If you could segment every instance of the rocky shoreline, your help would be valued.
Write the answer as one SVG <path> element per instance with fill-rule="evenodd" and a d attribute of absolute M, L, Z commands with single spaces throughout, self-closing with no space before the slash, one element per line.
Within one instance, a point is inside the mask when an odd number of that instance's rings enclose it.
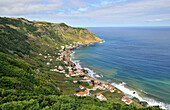
<path fill-rule="evenodd" d="M 101 80 L 98 79 L 90 76 L 91 75 L 86 74 L 89 72 L 87 70 L 82 67 L 81 70 L 93 80 L 96 80 L 98 82 L 102 83 L 102 84 L 110 86 L 112 89 L 113 87 L 115 91 L 116 89 L 118 93 L 119 93 L 123 92 L 121 91 L 112 85 L 111 86 L 108 82 Z M 70 55 L 73 53 L 73 50 L 78 48 L 82 46 L 86 46 L 91 45 L 95 43 L 100 43 L 102 42 L 94 42 L 94 43 L 86 44 L 82 44 L 72 48 L 66 49 L 70 52 L 69 53 L 67 57 L 69 58 L 69 60 L 72 64 L 72 66 L 73 64 L 75 68 L 76 65 L 72 60 Z M 130 105 L 131 102 L 132 104 L 132 102 L 141 107 L 145 107 L 141 104 L 136 102 L 136 101 L 128 99 L 129 98 L 125 97 L 125 94 L 122 98 L 122 101 L 127 104 L 128 101 Z M 81 68 L 77 68 L 75 69 L 79 69 Z"/>

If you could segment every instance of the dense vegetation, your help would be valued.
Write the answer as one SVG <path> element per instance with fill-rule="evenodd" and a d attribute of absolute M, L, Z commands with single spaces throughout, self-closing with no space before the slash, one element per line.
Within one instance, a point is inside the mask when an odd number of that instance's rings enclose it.
<path fill-rule="evenodd" d="M 49 54 L 53 57 L 53 61 L 57 57 L 58 49 L 62 45 L 68 44 L 77 41 L 82 42 L 85 44 L 93 42 L 97 42 L 101 41 L 99 38 L 89 31 L 85 29 L 81 28 L 73 28 L 63 23 L 59 24 L 55 24 L 44 22 L 29 21 L 22 18 L 0 18 L 0 110 L 23 110 L 28 109 L 32 110 L 43 109 L 49 110 L 50 109 L 59 109 L 64 110 L 69 109 L 76 110 L 109 110 L 107 109 L 114 110 L 112 109 L 119 110 L 145 110 L 160 109 L 151 107 L 145 108 L 140 108 L 133 105 L 123 105 L 119 103 L 113 103 L 113 101 L 100 101 L 94 98 L 88 97 L 77 97 L 72 95 L 76 90 L 71 89 L 79 86 L 72 83 L 72 80 L 65 79 L 63 75 L 51 72 L 49 70 L 52 66 L 57 65 L 65 65 L 64 63 L 59 61 L 52 62 L 50 66 L 46 66 L 46 62 L 50 60 L 45 58 L 37 54 L 41 53 L 45 55 Z M 83 86 L 88 85 L 86 84 L 82 84 Z"/>

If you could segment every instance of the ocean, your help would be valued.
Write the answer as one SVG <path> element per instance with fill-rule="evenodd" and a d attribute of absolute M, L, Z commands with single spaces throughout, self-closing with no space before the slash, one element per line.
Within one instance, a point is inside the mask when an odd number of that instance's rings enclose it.
<path fill-rule="evenodd" d="M 89 70 L 90 75 L 103 80 L 107 81 L 111 79 L 111 84 L 123 91 L 127 96 L 133 96 L 138 98 L 141 100 L 146 101 L 151 105 L 158 105 L 164 108 L 170 109 L 170 27 L 98 27 L 88 28 L 88 29 L 95 34 L 105 42 L 101 43 L 97 43 L 89 46 L 84 46 L 74 50 L 75 52 L 73 56 L 73 59 L 79 67 L 83 67 Z M 132 93 L 135 92 L 135 94 Z"/>

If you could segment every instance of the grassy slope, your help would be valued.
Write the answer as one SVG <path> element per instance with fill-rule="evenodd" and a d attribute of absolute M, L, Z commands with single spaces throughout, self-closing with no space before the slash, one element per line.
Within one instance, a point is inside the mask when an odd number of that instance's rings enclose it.
<path fill-rule="evenodd" d="M 119 104 L 115 104 L 111 101 L 105 102 L 101 102 L 95 99 L 88 97 L 84 98 L 80 98 L 76 97 L 70 95 L 79 90 L 77 85 L 72 83 L 73 79 L 69 79 L 65 78 L 63 74 L 48 72 L 51 67 L 55 65 L 65 65 L 63 62 L 55 61 L 58 51 L 59 50 L 55 48 L 60 48 L 61 45 L 69 44 L 75 41 L 84 42 L 82 43 L 87 44 L 93 42 L 100 42 L 101 40 L 96 36 L 92 33 L 86 29 L 80 28 L 73 28 L 64 24 L 64 23 L 59 24 L 55 24 L 44 22 L 29 21 L 21 18 L 18 19 L 14 18 L 0 18 L 0 81 L 0 105 L 0 109 L 29 109 L 57 109 L 57 107 L 64 109 L 71 109 L 69 108 L 78 109 L 103 109 L 126 109 L 131 109 L 135 106 L 122 106 Z M 43 56 L 39 56 L 38 53 L 42 53 L 44 55 L 51 54 L 53 61 L 51 66 L 47 66 L 46 64 L 49 60 L 49 58 L 45 59 Z"/>

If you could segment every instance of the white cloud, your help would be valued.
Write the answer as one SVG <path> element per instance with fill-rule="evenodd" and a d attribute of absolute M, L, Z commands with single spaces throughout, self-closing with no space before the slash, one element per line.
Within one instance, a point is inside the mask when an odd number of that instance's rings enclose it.
<path fill-rule="evenodd" d="M 56 9 L 62 8 L 63 2 L 60 0 L 51 0 L 49 3 L 45 4 L 44 4 L 42 0 L 0 0 L 0 11 L 1 9 L 0 14 L 3 15 L 25 15 L 34 13 L 42 11 L 46 11 Z"/>
<path fill-rule="evenodd" d="M 159 18 L 157 19 L 153 19 L 147 20 L 145 21 L 152 22 L 157 22 L 166 21 L 170 21 L 170 18 Z"/>
<path fill-rule="evenodd" d="M 162 19 L 151 19 L 153 20 L 148 20 L 146 21 L 152 22 L 156 22 L 165 21 Z"/>
<path fill-rule="evenodd" d="M 85 18 L 86 20 L 86 22 L 91 22 L 91 20 L 95 23 L 135 23 L 141 22 L 140 23 L 146 22 L 149 19 L 155 19 L 155 21 L 162 21 L 162 19 L 157 19 L 160 18 L 170 18 L 170 13 L 169 15 L 170 9 L 170 0 L 140 0 L 142 1 L 130 2 L 120 3 L 116 5 L 117 4 L 109 4 L 103 5 L 94 9 L 87 10 L 86 12 L 79 12 L 68 14 L 57 14 L 58 17 L 63 18 L 67 18 L 80 20 Z M 77 19 L 78 18 L 80 19 Z"/>
<path fill-rule="evenodd" d="M 151 22 L 149 23 L 168 21 L 170 18 L 170 0 L 138 0 L 140 1 L 134 0 L 110 0 L 110 2 L 107 0 L 92 0 L 94 1 L 88 0 L 51 0 L 46 2 L 48 3 L 42 3 L 42 0 L 12 0 L 4 1 L 0 0 L 0 14 L 3 15 L 3 14 L 8 15 L 21 15 L 28 16 L 29 13 L 29 17 L 30 19 L 32 15 L 35 19 L 39 20 L 40 16 L 42 16 L 41 19 L 48 20 L 49 20 L 49 16 L 51 21 L 60 22 L 65 22 L 70 24 L 89 25 L 96 25 L 100 24 L 107 25 L 113 25 L 119 23 L 119 24 L 124 23 L 130 24 L 133 23 L 146 23 Z M 57 9 L 62 9 L 62 12 Z M 74 23 L 72 22 L 75 21 Z"/>

